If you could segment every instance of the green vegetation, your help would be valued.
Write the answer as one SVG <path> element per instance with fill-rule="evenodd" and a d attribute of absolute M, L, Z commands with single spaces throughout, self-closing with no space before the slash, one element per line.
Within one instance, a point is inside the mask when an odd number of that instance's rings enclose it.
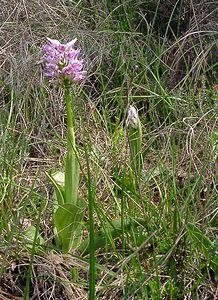
<path fill-rule="evenodd" d="M 217 172 L 218 138 L 217 116 L 218 102 L 217 44 L 218 30 L 217 24 L 218 12 L 216 3 L 203 1 L 159 1 L 112 1 L 10 0 L 0 4 L 0 163 L 0 299 L 94 299 L 113 299 L 216 299 L 218 278 L 217 229 Z M 57 247 L 53 216 L 55 204 L 61 210 L 60 199 L 55 199 L 51 173 L 58 176 L 64 171 L 67 145 L 67 118 L 63 90 L 43 76 L 42 45 L 46 43 L 46 36 L 57 39 L 64 43 L 77 37 L 77 44 L 84 59 L 87 78 L 82 83 L 72 87 L 74 96 L 75 135 L 80 166 L 79 199 L 85 199 L 82 211 L 84 221 L 79 224 L 79 246 L 68 251 L 69 245 L 63 246 L 63 252 Z M 140 122 L 140 139 L 134 139 L 136 132 L 125 125 L 130 104 L 137 108 Z M 62 197 L 63 181 L 62 174 L 55 194 Z M 59 214 L 55 224 L 64 225 Z M 69 224 L 69 213 L 66 218 Z"/>

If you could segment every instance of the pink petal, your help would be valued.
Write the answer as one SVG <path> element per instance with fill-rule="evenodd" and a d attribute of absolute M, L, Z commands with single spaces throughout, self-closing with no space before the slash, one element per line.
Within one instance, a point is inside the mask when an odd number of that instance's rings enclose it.
<path fill-rule="evenodd" d="M 58 40 L 52 39 L 51 39 L 47 37 L 47 39 L 53 46 L 58 47 L 59 47 L 60 43 Z"/>
<path fill-rule="evenodd" d="M 77 38 L 76 38 L 72 40 L 66 44 L 66 49 L 68 50 L 73 47 L 75 43 L 77 40 Z"/>

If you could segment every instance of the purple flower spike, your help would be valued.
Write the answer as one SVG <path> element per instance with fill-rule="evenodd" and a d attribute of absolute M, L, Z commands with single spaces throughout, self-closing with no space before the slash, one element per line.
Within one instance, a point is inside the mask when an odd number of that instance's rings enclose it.
<path fill-rule="evenodd" d="M 46 76 L 51 80 L 53 79 L 57 79 L 62 82 L 68 80 L 71 82 L 77 82 L 83 80 L 87 72 L 83 71 L 84 63 L 82 59 L 79 59 L 80 50 L 74 49 L 74 45 L 77 39 L 74 39 L 66 44 L 61 44 L 58 40 L 47 38 L 48 43 L 43 46 L 45 53 L 44 57 L 45 65 L 44 71 Z"/>

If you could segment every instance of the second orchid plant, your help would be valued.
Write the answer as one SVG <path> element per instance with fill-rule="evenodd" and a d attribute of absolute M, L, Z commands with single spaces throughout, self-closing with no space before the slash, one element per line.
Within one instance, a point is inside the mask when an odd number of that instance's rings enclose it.
<path fill-rule="evenodd" d="M 141 176 L 142 168 L 142 132 L 141 123 L 139 119 L 138 113 L 135 107 L 131 105 L 129 108 L 128 113 L 127 120 L 128 134 L 130 146 L 131 154 L 131 162 L 132 168 L 136 175 L 139 177 Z"/>

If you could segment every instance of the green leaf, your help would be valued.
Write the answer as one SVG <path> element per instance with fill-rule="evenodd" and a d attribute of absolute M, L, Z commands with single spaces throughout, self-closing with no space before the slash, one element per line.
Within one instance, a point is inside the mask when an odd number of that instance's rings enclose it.
<path fill-rule="evenodd" d="M 64 181 L 64 173 L 60 171 L 56 172 L 51 174 L 51 175 L 47 173 L 46 174 L 52 184 L 54 188 L 57 201 L 59 206 L 64 205 L 65 201 Z"/>
<path fill-rule="evenodd" d="M 217 248 L 214 244 L 209 238 L 205 236 L 203 232 L 193 224 L 189 223 L 187 226 L 189 235 L 197 248 L 198 248 L 209 262 L 211 267 L 215 274 L 215 279 L 218 280 L 218 255 L 216 251 L 216 247 Z"/>
<path fill-rule="evenodd" d="M 76 248 L 78 245 L 81 239 L 82 235 L 82 222 L 84 215 L 86 204 L 84 200 L 80 199 L 78 202 L 78 205 L 67 203 L 57 209 L 54 215 L 55 228 L 57 232 L 57 241 L 58 247 L 62 249 L 65 253 L 69 251 L 72 248 Z"/>
<path fill-rule="evenodd" d="M 142 145 L 141 147 L 142 141 L 142 132 L 141 123 L 139 118 L 137 114 L 137 128 L 130 126 L 129 131 L 129 138 L 131 150 L 132 158 L 131 156 L 133 168 L 133 170 L 137 169 L 136 170 L 139 177 L 141 175 L 142 167 Z"/>
<path fill-rule="evenodd" d="M 218 255 L 216 252 L 211 262 L 211 267 L 215 274 L 215 281 L 218 281 Z"/>
<path fill-rule="evenodd" d="M 107 224 L 107 229 L 105 230 L 102 229 L 96 232 L 95 236 L 94 245 L 94 249 L 96 250 L 104 247 L 109 243 L 111 239 L 114 239 L 120 236 L 123 232 L 122 227 L 123 226 L 125 232 L 129 231 L 132 227 L 136 227 L 140 225 L 144 225 L 146 223 L 145 220 L 140 219 L 134 220 L 133 220 L 129 218 L 125 220 L 124 219 L 123 225 L 121 218 L 113 220 Z M 89 238 L 86 238 L 81 244 L 78 249 L 79 252 L 83 255 L 85 255 L 89 253 Z"/>
<path fill-rule="evenodd" d="M 204 235 L 204 233 L 197 227 L 193 224 L 189 223 L 187 226 L 189 235 L 197 248 L 202 252 L 206 259 L 208 259 L 212 256 L 211 255 L 212 250 L 213 252 L 214 246 L 210 239 Z"/>
<path fill-rule="evenodd" d="M 25 242 L 28 249 L 31 250 L 33 247 L 34 243 L 34 239 L 35 241 L 35 247 L 35 251 L 38 252 L 42 251 L 42 247 L 41 246 L 45 244 L 44 239 L 41 237 L 40 233 L 36 232 L 36 227 L 31 225 L 27 227 L 27 228 L 24 232 L 24 242 Z M 37 233 L 36 240 L 35 239 L 35 236 Z"/>
<path fill-rule="evenodd" d="M 68 149 L 67 159 L 66 157 L 65 177 L 65 191 L 66 199 L 65 197 L 66 203 L 73 204 L 75 205 L 77 202 L 78 191 L 79 181 L 79 164 L 74 150 L 73 148 L 70 152 Z"/>
<path fill-rule="evenodd" d="M 64 181 L 64 172 L 58 171 L 54 173 L 52 173 L 52 177 L 58 185 L 62 187 L 63 189 L 65 184 Z"/>

